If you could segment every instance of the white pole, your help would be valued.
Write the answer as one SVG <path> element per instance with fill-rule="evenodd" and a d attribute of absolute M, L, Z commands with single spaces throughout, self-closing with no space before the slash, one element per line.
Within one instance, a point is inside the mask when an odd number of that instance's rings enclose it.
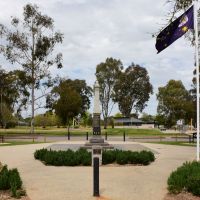
<path fill-rule="evenodd" d="M 197 161 L 199 161 L 199 60 L 198 43 L 199 43 L 198 38 L 198 8 L 197 6 L 198 0 L 194 0 L 194 22 L 195 38 L 195 50 L 196 66 L 196 72 L 197 88 L 197 149 L 196 147 L 197 153 Z"/>

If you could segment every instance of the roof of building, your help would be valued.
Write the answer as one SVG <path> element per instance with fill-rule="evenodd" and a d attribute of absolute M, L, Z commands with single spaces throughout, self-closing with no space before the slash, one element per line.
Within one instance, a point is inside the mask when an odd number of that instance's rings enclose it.
<path fill-rule="evenodd" d="M 114 122 L 117 123 L 145 123 L 141 120 L 137 119 L 133 117 L 114 117 Z"/>

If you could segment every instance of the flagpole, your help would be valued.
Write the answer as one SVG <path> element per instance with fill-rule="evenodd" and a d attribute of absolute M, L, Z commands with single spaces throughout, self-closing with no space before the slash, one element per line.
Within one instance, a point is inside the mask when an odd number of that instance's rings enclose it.
<path fill-rule="evenodd" d="M 196 78 L 197 84 L 196 88 L 197 87 L 196 91 L 197 93 L 197 149 L 196 147 L 197 155 L 197 161 L 199 161 L 199 57 L 198 46 L 199 42 L 198 33 L 198 8 L 197 6 L 198 0 L 194 0 L 194 22 L 195 38 L 195 55 L 196 63 L 195 61 L 196 65 Z"/>

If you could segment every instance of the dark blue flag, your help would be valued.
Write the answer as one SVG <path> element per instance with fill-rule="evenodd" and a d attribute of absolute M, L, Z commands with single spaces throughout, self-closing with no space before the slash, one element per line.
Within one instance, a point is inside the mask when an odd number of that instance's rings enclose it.
<path fill-rule="evenodd" d="M 188 10 L 179 17 L 165 28 L 165 29 L 161 31 L 157 37 L 156 42 L 156 49 L 158 50 L 158 54 L 160 52 L 169 46 L 175 41 L 185 34 L 189 29 L 194 29 L 194 17 L 193 12 L 194 14 L 194 9 L 192 5 Z"/>

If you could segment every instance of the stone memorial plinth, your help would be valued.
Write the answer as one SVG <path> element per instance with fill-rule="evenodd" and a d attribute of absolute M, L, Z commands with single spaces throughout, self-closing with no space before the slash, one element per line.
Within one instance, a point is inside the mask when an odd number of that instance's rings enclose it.
<path fill-rule="evenodd" d="M 92 149 L 93 146 L 100 146 L 104 149 L 113 149 L 114 147 L 107 142 L 105 142 L 103 138 L 101 136 L 100 116 L 101 115 L 100 106 L 99 85 L 98 81 L 95 81 L 94 88 L 94 102 L 93 119 L 93 135 L 89 142 L 86 142 L 83 148 Z"/>

